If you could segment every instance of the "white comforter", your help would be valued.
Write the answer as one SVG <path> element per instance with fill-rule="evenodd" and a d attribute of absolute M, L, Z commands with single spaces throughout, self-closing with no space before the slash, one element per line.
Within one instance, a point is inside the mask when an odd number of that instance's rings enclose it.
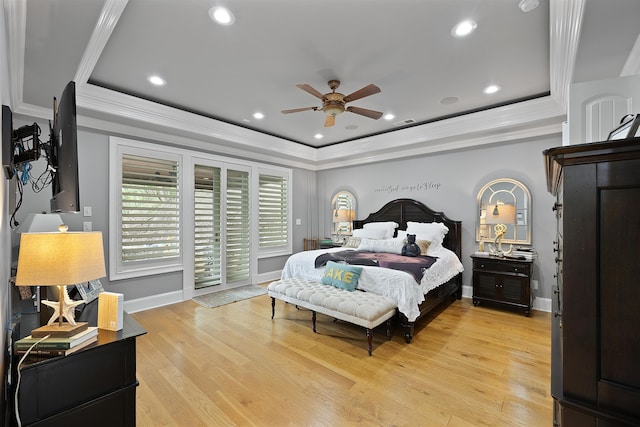
<path fill-rule="evenodd" d="M 425 294 L 431 290 L 445 283 L 463 270 L 462 263 L 452 251 L 441 247 L 436 253 L 430 253 L 430 255 L 439 257 L 437 261 L 427 270 L 419 284 L 415 280 L 411 274 L 397 270 L 377 267 L 363 266 L 363 270 L 357 285 L 358 289 L 390 297 L 396 300 L 398 304 L 398 310 L 406 316 L 409 321 L 415 321 L 419 315 L 419 306 L 425 299 Z M 291 255 L 285 264 L 281 275 L 282 279 L 297 277 L 320 281 L 325 267 L 314 268 L 316 257 L 324 253 L 348 250 L 344 247 L 336 248 L 315 250 L 301 252 Z"/>

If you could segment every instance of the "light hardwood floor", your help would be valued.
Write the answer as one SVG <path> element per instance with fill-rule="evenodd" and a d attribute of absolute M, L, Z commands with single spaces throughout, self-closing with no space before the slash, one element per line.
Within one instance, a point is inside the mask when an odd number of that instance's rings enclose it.
<path fill-rule="evenodd" d="M 552 402 L 550 394 L 550 314 L 534 311 L 530 318 L 514 312 L 481 306 L 474 307 L 468 299 L 456 301 L 438 315 L 418 323 L 412 344 L 405 344 L 401 328 L 396 327 L 391 341 L 386 340 L 384 328 L 375 331 L 373 356 L 367 356 L 365 331 L 361 328 L 318 315 L 318 334 L 311 332 L 311 313 L 277 301 L 275 319 L 271 320 L 270 298 L 266 295 L 216 308 L 206 308 L 190 301 L 134 314 L 134 318 L 149 332 L 137 340 L 137 374 L 140 384 L 137 390 L 137 426 L 144 426 L 423 426 L 552 426 Z"/>

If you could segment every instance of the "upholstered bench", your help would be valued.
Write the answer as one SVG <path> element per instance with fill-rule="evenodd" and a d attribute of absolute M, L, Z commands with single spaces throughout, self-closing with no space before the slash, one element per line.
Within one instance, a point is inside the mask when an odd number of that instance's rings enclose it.
<path fill-rule="evenodd" d="M 317 281 L 299 278 L 290 278 L 273 282 L 268 285 L 268 294 L 272 300 L 272 320 L 275 314 L 275 300 L 279 299 L 291 304 L 308 309 L 312 312 L 312 325 L 314 333 L 316 332 L 316 313 L 321 313 L 334 318 L 361 326 L 365 328 L 368 341 L 368 353 L 372 354 L 372 330 L 383 322 L 387 320 L 387 338 L 391 338 L 390 322 L 396 311 L 397 303 L 391 298 L 361 291 L 349 291 L 323 284 Z"/>

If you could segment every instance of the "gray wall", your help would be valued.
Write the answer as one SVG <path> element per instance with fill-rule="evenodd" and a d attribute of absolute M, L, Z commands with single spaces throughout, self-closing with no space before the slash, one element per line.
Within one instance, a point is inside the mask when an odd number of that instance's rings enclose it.
<path fill-rule="evenodd" d="M 364 219 L 368 214 L 377 210 L 387 202 L 397 198 L 412 198 L 420 201 L 436 211 L 442 211 L 452 219 L 463 221 L 462 260 L 465 270 L 463 277 L 464 285 L 471 286 L 471 254 L 477 250 L 475 235 L 477 194 L 486 183 L 497 178 L 512 178 L 521 182 L 529 188 L 532 198 L 532 245 L 538 252 L 539 256 L 535 263 L 535 278 L 540 284 L 535 296 L 551 299 L 555 266 L 552 245 L 555 234 L 555 217 L 551 209 L 554 198 L 547 192 L 542 151 L 548 148 L 561 145 L 560 134 L 536 139 L 530 139 L 482 148 L 469 149 L 434 155 L 360 166 L 354 166 L 319 172 L 317 176 L 319 205 L 325 207 L 321 211 L 320 224 L 321 234 L 329 236 L 331 231 L 330 206 L 333 195 L 340 190 L 350 190 L 357 198 L 357 218 Z"/>

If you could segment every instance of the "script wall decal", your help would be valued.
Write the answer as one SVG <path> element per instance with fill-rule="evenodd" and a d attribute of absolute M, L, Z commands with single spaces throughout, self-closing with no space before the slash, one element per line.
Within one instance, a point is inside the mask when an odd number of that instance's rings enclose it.
<path fill-rule="evenodd" d="M 441 183 L 429 181 L 411 184 L 390 184 L 382 185 L 374 189 L 374 193 L 394 193 L 407 192 L 411 193 L 416 192 L 420 192 L 437 191 L 441 189 L 442 185 Z"/>

